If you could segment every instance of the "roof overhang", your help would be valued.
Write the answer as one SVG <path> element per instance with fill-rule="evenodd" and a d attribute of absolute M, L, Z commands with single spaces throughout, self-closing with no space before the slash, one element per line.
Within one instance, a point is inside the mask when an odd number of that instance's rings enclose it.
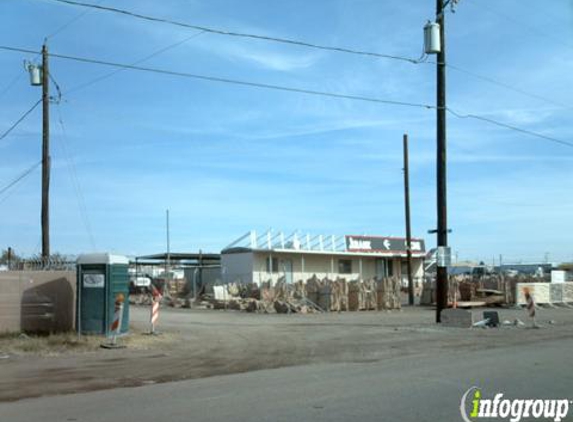
<path fill-rule="evenodd" d="M 138 262 L 153 261 L 160 261 L 183 262 L 187 261 L 200 262 L 216 262 L 216 263 L 220 262 L 220 254 L 210 253 L 160 253 L 148 255 L 138 256 L 134 259 Z"/>
<path fill-rule="evenodd" d="M 287 249 L 261 249 L 239 248 L 231 248 L 222 251 L 221 255 L 230 254 L 248 253 L 265 254 L 267 255 L 272 254 L 307 255 L 338 256 L 365 258 L 406 258 L 408 253 L 404 252 L 393 251 L 385 252 L 369 252 L 363 251 L 359 252 L 347 251 L 323 251 Z M 425 253 L 415 252 L 417 253 L 412 253 L 412 258 L 425 258 Z"/>

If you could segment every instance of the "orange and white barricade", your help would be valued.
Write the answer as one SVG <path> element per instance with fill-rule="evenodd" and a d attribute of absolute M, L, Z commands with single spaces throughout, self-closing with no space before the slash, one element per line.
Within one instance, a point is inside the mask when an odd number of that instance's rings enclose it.
<path fill-rule="evenodd" d="M 102 344 L 102 347 L 107 348 L 114 348 L 125 347 L 117 345 L 117 338 L 121 332 L 122 322 L 123 318 L 124 300 L 124 295 L 120 292 L 116 297 L 115 304 L 113 321 L 110 327 L 111 338 L 111 342 L 106 344 Z"/>
<path fill-rule="evenodd" d="M 152 292 L 152 300 L 150 318 L 150 334 L 156 334 L 155 329 L 159 316 L 160 300 L 161 302 L 162 296 L 158 290 L 153 287 Z"/>

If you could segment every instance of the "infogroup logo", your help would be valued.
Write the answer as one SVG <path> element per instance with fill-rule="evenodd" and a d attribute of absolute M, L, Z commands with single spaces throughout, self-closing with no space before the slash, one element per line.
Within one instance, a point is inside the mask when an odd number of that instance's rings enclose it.
<path fill-rule="evenodd" d="M 465 422 L 474 422 L 480 419 L 495 419 L 508 420 L 511 422 L 519 422 L 524 418 L 530 419 L 550 420 L 557 422 L 562 421 L 567 415 L 569 411 L 569 407 L 572 402 L 568 399 L 504 399 L 504 393 L 496 393 L 491 400 L 484 398 L 481 389 L 475 386 L 467 390 L 462 397 L 460 405 L 461 416 Z"/>

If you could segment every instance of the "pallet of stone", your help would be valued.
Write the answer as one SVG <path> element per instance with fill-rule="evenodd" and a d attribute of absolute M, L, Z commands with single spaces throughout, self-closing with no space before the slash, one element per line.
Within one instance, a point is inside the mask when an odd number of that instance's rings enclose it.
<path fill-rule="evenodd" d="M 292 305 L 287 302 L 280 300 L 275 300 L 273 303 L 274 308 L 277 314 L 284 314 L 294 312 Z"/>
<path fill-rule="evenodd" d="M 318 306 L 315 302 L 312 301 L 307 298 L 304 298 L 300 300 L 300 303 L 302 303 L 302 305 L 307 307 L 310 310 L 316 312 L 324 312 L 324 310 Z M 306 312 L 309 313 L 311 312 Z"/>
<path fill-rule="evenodd" d="M 331 311 L 331 308 L 333 304 L 332 291 L 332 286 L 331 281 L 325 278 L 325 279 L 321 281 L 319 285 L 317 305 L 323 309 L 327 311 Z"/>
<path fill-rule="evenodd" d="M 305 284 L 302 280 L 300 280 L 294 283 L 293 295 L 293 298 L 298 299 L 299 299 L 303 298 L 307 296 L 307 290 Z"/>
<path fill-rule="evenodd" d="M 475 297 L 475 293 L 476 287 L 474 283 L 466 281 L 460 281 L 458 286 L 460 294 L 459 299 L 461 301 L 470 301 Z"/>
<path fill-rule="evenodd" d="M 355 280 L 348 283 L 348 311 L 357 311 L 361 309 L 362 298 L 362 294 L 359 280 Z"/>
<path fill-rule="evenodd" d="M 245 305 L 244 310 L 249 313 L 256 313 L 263 312 L 267 309 L 266 308 L 262 302 L 258 300 L 253 298 L 250 298 L 245 300 Z"/>
<path fill-rule="evenodd" d="M 261 299 L 261 294 L 260 289 L 258 285 L 254 283 L 250 283 L 243 285 L 239 286 L 239 295 L 243 298 L 251 298 L 259 300 Z"/>
<path fill-rule="evenodd" d="M 307 280 L 305 288 L 306 292 L 306 297 L 311 301 L 314 303 L 318 304 L 319 299 L 319 295 L 320 281 L 316 276 L 317 275 L 313 275 L 313 277 Z"/>
<path fill-rule="evenodd" d="M 270 303 L 274 301 L 276 296 L 276 294 L 274 288 L 270 287 L 262 287 L 260 291 L 261 299 L 263 302 Z"/>
<path fill-rule="evenodd" d="M 318 311 L 317 307 L 313 304 L 309 306 L 308 302 L 302 301 L 289 301 L 277 300 L 273 302 L 274 311 L 279 314 L 290 314 L 299 313 L 304 314 L 313 313 Z"/>
<path fill-rule="evenodd" d="M 364 303 L 364 310 L 377 310 L 377 285 L 375 279 L 369 279 L 371 280 L 366 280 L 362 283 Z"/>
<path fill-rule="evenodd" d="M 389 296 L 389 278 L 382 278 L 377 280 L 376 286 L 377 294 L 377 310 L 385 310 L 389 309 L 390 305 Z"/>
<path fill-rule="evenodd" d="M 391 301 L 391 305 L 392 309 L 401 309 L 402 305 L 402 302 L 401 281 L 400 277 L 394 277 L 390 280 L 392 280 Z"/>
<path fill-rule="evenodd" d="M 345 279 L 339 277 L 337 280 L 330 282 L 331 286 L 331 295 L 332 301 L 331 306 L 331 310 L 339 312 L 348 310 L 348 285 Z"/>

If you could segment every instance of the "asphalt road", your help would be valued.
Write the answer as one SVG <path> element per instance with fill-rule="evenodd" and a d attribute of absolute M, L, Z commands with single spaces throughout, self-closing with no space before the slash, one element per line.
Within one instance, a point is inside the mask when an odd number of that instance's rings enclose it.
<path fill-rule="evenodd" d="M 459 407 L 462 394 L 473 385 L 481 387 L 485 398 L 500 392 L 511 398 L 573 398 L 573 372 L 571 368 L 570 352 L 573 348 L 573 340 L 567 339 L 521 345 L 517 347 L 486 350 L 442 352 L 438 355 L 397 358 L 368 363 L 329 363 L 290 367 L 138 387 L 24 400 L 0 404 L 0 419 L 7 422 L 54 421 L 109 422 L 113 421 L 132 422 L 163 421 L 167 422 L 212 421 L 344 421 L 357 420 L 380 421 L 461 421 Z M 565 420 L 573 420 L 573 407 Z"/>

